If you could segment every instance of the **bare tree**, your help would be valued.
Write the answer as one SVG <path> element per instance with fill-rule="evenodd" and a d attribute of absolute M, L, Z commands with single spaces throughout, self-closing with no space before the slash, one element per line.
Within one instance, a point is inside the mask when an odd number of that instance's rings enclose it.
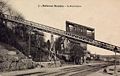
<path fill-rule="evenodd" d="M 4 13 L 5 11 L 6 6 L 7 7 L 6 5 L 8 4 L 2 0 L 0 0 L 0 12 Z"/>

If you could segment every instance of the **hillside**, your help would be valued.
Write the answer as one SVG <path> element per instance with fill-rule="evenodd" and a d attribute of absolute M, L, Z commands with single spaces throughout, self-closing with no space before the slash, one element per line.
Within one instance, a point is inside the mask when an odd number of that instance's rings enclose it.
<path fill-rule="evenodd" d="M 35 65 L 32 60 L 28 59 L 27 58 L 27 57 L 18 50 L 15 48 L 7 44 L 3 43 L 0 42 L 0 72 L 7 71 L 19 70 L 26 69 L 34 68 L 35 66 Z"/>

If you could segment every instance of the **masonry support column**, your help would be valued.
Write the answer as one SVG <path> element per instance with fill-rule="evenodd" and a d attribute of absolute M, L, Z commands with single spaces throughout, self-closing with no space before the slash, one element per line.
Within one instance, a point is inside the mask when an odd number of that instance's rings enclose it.
<path fill-rule="evenodd" d="M 83 60 L 84 58 L 84 64 L 86 64 L 86 50 L 84 50 L 84 55 Z"/>

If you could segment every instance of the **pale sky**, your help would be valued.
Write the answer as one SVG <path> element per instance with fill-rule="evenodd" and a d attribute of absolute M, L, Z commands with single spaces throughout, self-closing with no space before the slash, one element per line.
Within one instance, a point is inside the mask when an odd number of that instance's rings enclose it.
<path fill-rule="evenodd" d="M 9 0 L 8 2 L 11 6 L 12 7 L 19 12 L 28 20 L 29 20 L 43 24 L 60 29 L 65 30 L 65 22 L 66 20 L 74 22 L 80 24 L 95 28 L 95 39 L 106 42 L 119 46 L 120 46 L 120 10 L 120 0 Z M 91 46 L 88 46 L 88 50 L 89 50 L 93 53 L 99 54 L 103 54 L 107 55 L 109 54 L 113 54 L 111 51 L 105 50 Z M 59 5 L 57 4 L 66 5 L 81 5 L 82 7 L 46 7 L 38 7 L 38 5 L 42 5 L 43 4 L 50 4 L 55 5 L 53 4 Z"/>

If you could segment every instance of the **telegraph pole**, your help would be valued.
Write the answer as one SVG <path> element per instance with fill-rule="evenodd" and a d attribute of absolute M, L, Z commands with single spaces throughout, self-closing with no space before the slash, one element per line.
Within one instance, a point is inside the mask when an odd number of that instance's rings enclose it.
<path fill-rule="evenodd" d="M 29 34 L 28 46 L 28 57 L 31 58 L 30 54 L 31 48 L 31 27 L 27 27 L 29 28 L 29 32 L 28 30 Z"/>
<path fill-rule="evenodd" d="M 117 76 L 117 69 L 116 64 L 117 66 L 117 56 L 116 51 L 118 50 L 116 46 L 114 49 L 115 53 L 115 60 L 114 71 L 114 76 Z"/>

